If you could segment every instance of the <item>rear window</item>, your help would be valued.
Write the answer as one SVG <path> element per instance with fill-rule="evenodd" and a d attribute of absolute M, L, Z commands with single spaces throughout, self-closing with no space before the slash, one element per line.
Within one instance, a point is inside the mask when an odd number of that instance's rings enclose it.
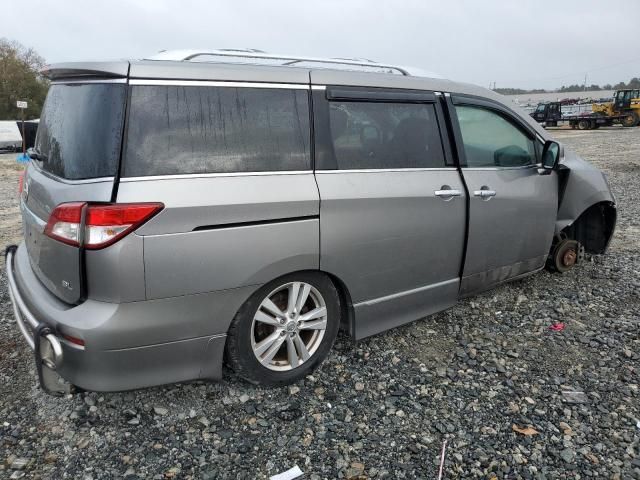
<path fill-rule="evenodd" d="M 40 120 L 35 147 L 46 159 L 40 163 L 42 169 L 61 178 L 74 180 L 114 176 L 117 170 L 120 151 L 126 96 L 126 85 L 122 84 L 107 83 L 103 84 L 58 84 L 50 87 Z"/>
<path fill-rule="evenodd" d="M 123 176 L 129 177 L 158 175 L 306 170 L 311 169 L 308 94 L 305 90 L 284 89 L 189 86 L 133 86 L 132 90 L 123 171 Z"/>

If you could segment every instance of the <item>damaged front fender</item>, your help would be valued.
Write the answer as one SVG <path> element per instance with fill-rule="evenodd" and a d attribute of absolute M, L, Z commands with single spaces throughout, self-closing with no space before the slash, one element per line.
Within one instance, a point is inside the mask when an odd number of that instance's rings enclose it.
<path fill-rule="evenodd" d="M 557 234 L 563 233 L 570 238 L 578 240 L 583 244 L 588 252 L 595 253 L 604 253 L 610 241 L 615 227 L 616 215 L 615 198 L 603 173 L 570 150 L 565 148 L 564 153 L 558 172 L 560 178 L 559 207 L 555 230 Z"/>

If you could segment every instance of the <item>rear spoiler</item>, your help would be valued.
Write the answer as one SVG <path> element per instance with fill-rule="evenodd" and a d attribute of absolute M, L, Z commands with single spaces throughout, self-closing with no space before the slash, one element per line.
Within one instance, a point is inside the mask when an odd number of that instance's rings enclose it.
<path fill-rule="evenodd" d="M 115 61 L 113 62 L 76 62 L 60 63 L 46 66 L 39 72 L 45 77 L 53 81 L 61 79 L 93 79 L 126 78 L 129 72 L 129 62 L 125 61 Z"/>

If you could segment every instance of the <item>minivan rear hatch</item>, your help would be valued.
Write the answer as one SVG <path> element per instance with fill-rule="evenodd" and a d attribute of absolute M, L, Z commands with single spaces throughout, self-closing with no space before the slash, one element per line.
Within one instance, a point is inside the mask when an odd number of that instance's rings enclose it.
<path fill-rule="evenodd" d="M 45 228 L 53 210 L 63 202 L 109 202 L 112 198 L 119 165 L 127 90 L 126 78 L 101 78 L 94 75 L 83 76 L 81 71 L 69 69 L 64 73 L 68 78 L 60 79 L 55 77 L 56 70 L 48 71 L 54 80 L 49 90 L 42 113 L 32 159 L 25 172 L 21 202 L 25 243 L 33 270 L 46 287 L 59 298 L 68 303 L 79 303 L 85 296 L 83 278 L 83 251 L 76 246 L 69 245 L 46 235 Z M 126 77 L 128 64 L 118 72 Z"/>

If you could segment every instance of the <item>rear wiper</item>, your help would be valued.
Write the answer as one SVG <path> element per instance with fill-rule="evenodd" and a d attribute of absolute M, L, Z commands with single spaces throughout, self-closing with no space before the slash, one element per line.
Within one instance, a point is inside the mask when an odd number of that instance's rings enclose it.
<path fill-rule="evenodd" d="M 27 151 L 28 156 L 32 159 L 42 162 L 46 162 L 48 157 L 45 155 L 39 152 L 37 149 L 33 148 L 29 148 Z"/>

